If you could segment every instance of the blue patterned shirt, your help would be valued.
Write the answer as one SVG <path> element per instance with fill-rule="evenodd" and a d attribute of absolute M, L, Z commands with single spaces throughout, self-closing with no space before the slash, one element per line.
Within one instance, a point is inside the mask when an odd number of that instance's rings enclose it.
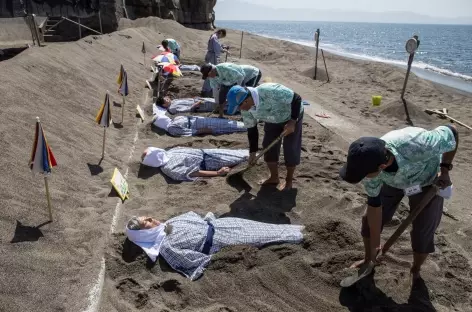
<path fill-rule="evenodd" d="M 394 156 L 398 165 L 398 172 L 391 173 L 383 171 L 376 177 L 372 179 L 365 178 L 364 182 L 365 189 L 369 197 L 375 197 L 379 195 L 381 188 L 384 183 L 390 186 L 400 189 L 405 189 L 416 185 L 425 186 L 431 185 L 439 173 L 442 154 L 456 149 L 456 142 L 452 130 L 445 126 L 441 126 L 433 130 L 429 131 L 416 127 L 408 127 L 403 129 L 392 131 L 380 138 L 386 142 L 386 149 L 390 151 Z"/>
<path fill-rule="evenodd" d="M 236 64 L 230 63 L 222 63 L 217 65 L 216 66 L 217 76 L 213 78 L 209 78 L 210 84 L 212 88 L 216 88 L 220 85 L 230 86 L 235 85 L 242 85 L 245 78 L 245 73 L 242 67 Z"/>
<path fill-rule="evenodd" d="M 294 91 L 280 84 L 274 83 L 264 83 L 256 88 L 259 96 L 259 103 L 249 111 L 241 111 L 244 123 L 247 128 L 251 128 L 256 126 L 258 120 L 271 123 L 283 123 L 291 119 L 291 113 L 292 103 L 294 96 Z M 301 105 L 300 112 L 301 114 L 303 111 L 303 105 Z"/>

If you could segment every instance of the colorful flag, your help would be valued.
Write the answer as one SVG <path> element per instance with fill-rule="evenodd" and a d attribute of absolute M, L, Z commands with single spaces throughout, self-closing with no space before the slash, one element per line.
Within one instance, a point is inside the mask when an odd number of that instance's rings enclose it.
<path fill-rule="evenodd" d="M 112 121 L 111 112 L 111 108 L 109 98 L 109 94 L 107 93 L 98 113 L 95 119 L 95 120 L 100 126 L 105 127 L 109 127 Z"/>
<path fill-rule="evenodd" d="M 142 50 L 141 52 L 144 54 L 146 54 L 146 50 L 144 42 L 143 41 Z"/>
<path fill-rule="evenodd" d="M 117 84 L 120 85 L 121 85 L 123 78 L 124 73 L 125 71 L 123 65 L 121 65 L 119 74 L 117 78 Z"/>
<path fill-rule="evenodd" d="M 50 173 L 53 166 L 57 166 L 57 163 L 51 149 L 48 144 L 46 137 L 41 124 L 38 117 L 37 119 L 34 142 L 32 149 L 31 156 L 29 164 L 31 169 L 33 173 Z"/>
<path fill-rule="evenodd" d="M 129 93 L 127 79 L 127 72 L 125 71 L 124 70 L 122 79 L 118 92 L 119 93 L 123 96 L 127 96 Z"/>

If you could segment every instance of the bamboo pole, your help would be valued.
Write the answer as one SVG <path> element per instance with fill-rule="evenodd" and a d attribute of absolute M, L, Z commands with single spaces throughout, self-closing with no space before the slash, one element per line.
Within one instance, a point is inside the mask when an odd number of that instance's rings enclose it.
<path fill-rule="evenodd" d="M 46 193 L 48 208 L 49 220 L 52 221 L 53 221 L 52 212 L 52 208 L 51 203 L 49 190 L 47 176 L 44 176 L 45 185 Z"/>
<path fill-rule="evenodd" d="M 106 134 L 106 127 L 104 127 L 103 139 L 102 150 L 102 154 L 101 158 L 104 159 L 105 150 Z"/>
<path fill-rule="evenodd" d="M 242 31 L 241 36 L 240 52 L 240 58 L 239 56 L 240 60 L 242 58 L 242 54 L 243 44 L 244 31 Z"/>

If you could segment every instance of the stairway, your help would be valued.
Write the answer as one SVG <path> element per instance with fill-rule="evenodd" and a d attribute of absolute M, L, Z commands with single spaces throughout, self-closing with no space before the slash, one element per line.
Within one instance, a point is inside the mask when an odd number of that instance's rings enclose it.
<path fill-rule="evenodd" d="M 57 28 L 56 28 L 59 23 L 63 22 L 63 21 L 62 17 L 58 16 L 60 17 L 48 17 L 44 24 L 41 28 L 45 42 L 56 42 L 63 41 L 63 37 L 62 36 L 58 34 Z"/>

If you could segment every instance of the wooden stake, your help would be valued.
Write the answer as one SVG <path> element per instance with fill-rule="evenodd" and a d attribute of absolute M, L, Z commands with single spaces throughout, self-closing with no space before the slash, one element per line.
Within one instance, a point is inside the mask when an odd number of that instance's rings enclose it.
<path fill-rule="evenodd" d="M 104 159 L 105 149 L 106 133 L 106 127 L 104 127 L 103 141 L 102 148 L 102 154 L 101 158 Z"/>
<path fill-rule="evenodd" d="M 410 72 L 414 57 L 415 54 L 413 53 L 409 55 L 408 66 L 406 76 L 404 82 L 403 88 L 402 90 L 401 99 L 403 99 L 405 94 L 408 81 Z"/>
<path fill-rule="evenodd" d="M 52 222 L 53 221 L 52 212 L 52 208 L 51 203 L 49 190 L 47 176 L 44 176 L 45 185 L 47 201 L 48 205 L 49 220 Z"/>
<path fill-rule="evenodd" d="M 318 57 L 319 41 L 320 33 L 319 29 L 317 29 L 316 34 L 316 52 L 315 63 L 315 67 L 314 80 L 316 80 L 317 76 L 317 63 Z"/>
<path fill-rule="evenodd" d="M 240 51 L 240 59 L 242 58 L 242 54 L 243 44 L 244 30 L 241 34 L 241 38 Z"/>
<path fill-rule="evenodd" d="M 321 51 L 322 55 L 325 68 L 325 69 L 327 76 L 327 82 L 330 82 L 330 80 L 326 64 L 323 50 L 322 48 Z"/>
<path fill-rule="evenodd" d="M 124 121 L 124 113 L 125 101 L 125 97 L 123 94 L 123 98 L 122 111 L 122 124 Z"/>

